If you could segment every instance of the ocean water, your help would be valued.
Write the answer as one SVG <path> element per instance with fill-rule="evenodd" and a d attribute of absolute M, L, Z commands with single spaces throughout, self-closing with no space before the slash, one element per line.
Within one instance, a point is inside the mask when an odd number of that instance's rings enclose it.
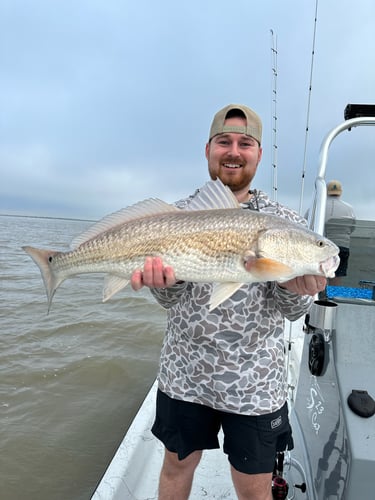
<path fill-rule="evenodd" d="M 165 322 L 165 314 L 145 289 L 137 293 L 128 288 L 118 294 L 105 304 L 101 302 L 102 286 L 102 275 L 84 275 L 64 282 L 57 291 L 49 315 L 44 288 L 39 270 L 28 255 L 21 249 L 22 245 L 66 250 L 72 238 L 91 224 L 86 221 L 0 216 L 0 477 L 0 499 L 5 500 L 79 500 L 89 499 L 155 377 Z"/>

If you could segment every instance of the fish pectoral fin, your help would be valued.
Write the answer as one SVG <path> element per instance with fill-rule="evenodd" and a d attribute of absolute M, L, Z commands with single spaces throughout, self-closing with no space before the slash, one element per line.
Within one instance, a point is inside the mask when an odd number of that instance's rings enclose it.
<path fill-rule="evenodd" d="M 234 294 L 244 283 L 232 282 L 227 283 L 214 283 L 211 297 L 209 307 L 210 312 L 217 307 L 223 302 Z"/>
<path fill-rule="evenodd" d="M 289 266 L 278 261 L 268 258 L 250 256 L 249 258 L 245 258 L 244 263 L 246 270 L 257 279 L 263 281 L 274 281 L 279 279 L 283 277 L 287 277 L 293 273 L 293 269 Z"/>
<path fill-rule="evenodd" d="M 119 276 L 115 275 L 107 274 L 104 279 L 103 294 L 103 302 L 105 302 L 111 298 L 114 295 L 121 290 L 126 287 L 129 282 L 129 280 Z"/>

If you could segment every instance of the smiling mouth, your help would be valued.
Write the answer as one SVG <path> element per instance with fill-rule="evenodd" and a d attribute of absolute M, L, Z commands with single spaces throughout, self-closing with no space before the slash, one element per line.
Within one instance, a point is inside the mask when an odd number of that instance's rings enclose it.
<path fill-rule="evenodd" d="M 237 169 L 242 167 L 242 165 L 241 164 L 233 163 L 225 163 L 222 165 L 226 168 L 231 169 Z"/>

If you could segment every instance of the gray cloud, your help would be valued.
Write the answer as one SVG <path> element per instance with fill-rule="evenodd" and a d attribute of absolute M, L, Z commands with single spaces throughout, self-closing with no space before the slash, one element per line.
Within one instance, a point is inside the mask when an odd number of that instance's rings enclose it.
<path fill-rule="evenodd" d="M 140 2 L 36 0 L 30 3 L 13 0 L 2 3 L 0 19 L 0 62 L 2 69 L 0 84 L 0 173 L 0 212 L 90 218 L 95 218 L 151 195 L 170 201 L 190 193 L 207 179 L 204 146 L 212 116 L 222 106 L 230 102 L 244 102 L 258 111 L 264 122 L 264 155 L 254 186 L 272 193 L 272 128 L 271 27 L 277 35 L 278 55 L 278 196 L 280 201 L 298 209 L 303 161 L 315 1 L 272 0 L 258 4 L 243 0 L 228 4 L 220 0 L 181 2 L 144 0 Z M 375 74 L 372 62 L 374 47 L 371 22 L 375 14 L 373 0 L 361 0 L 360 7 L 345 0 L 341 2 L 320 2 L 319 8 L 307 153 L 304 209 L 310 200 L 320 145 L 325 134 L 342 120 L 344 107 L 349 102 L 372 102 Z M 374 212 L 373 197 L 372 136 L 355 131 L 344 137 L 332 151 L 329 176 L 342 180 L 346 199 L 364 218 Z M 359 171 L 366 182 L 356 183 Z"/>

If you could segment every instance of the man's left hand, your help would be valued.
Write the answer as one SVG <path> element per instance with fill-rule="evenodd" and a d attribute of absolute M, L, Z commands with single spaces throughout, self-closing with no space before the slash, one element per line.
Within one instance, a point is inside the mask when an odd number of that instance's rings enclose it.
<path fill-rule="evenodd" d="M 325 289 L 327 282 L 326 278 L 322 276 L 310 275 L 303 275 L 305 276 L 300 276 L 279 284 L 280 287 L 286 289 L 299 295 L 309 295 L 313 296 L 317 293 Z"/>

